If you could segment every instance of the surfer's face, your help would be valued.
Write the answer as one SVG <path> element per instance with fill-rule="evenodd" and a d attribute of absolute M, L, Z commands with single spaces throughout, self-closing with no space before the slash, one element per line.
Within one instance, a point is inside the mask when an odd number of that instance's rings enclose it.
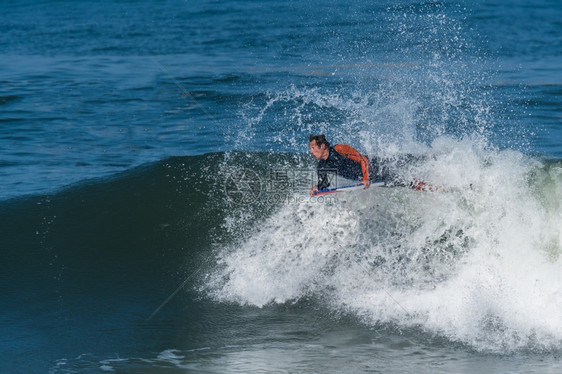
<path fill-rule="evenodd" d="M 318 160 L 325 159 L 326 159 L 328 154 L 328 150 L 326 146 L 325 145 L 319 146 L 317 144 L 314 140 L 309 143 L 310 148 L 310 152 L 314 158 Z"/>

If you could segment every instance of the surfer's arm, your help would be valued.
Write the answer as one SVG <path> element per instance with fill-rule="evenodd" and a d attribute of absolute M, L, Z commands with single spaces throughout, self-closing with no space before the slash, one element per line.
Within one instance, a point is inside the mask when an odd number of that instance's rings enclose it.
<path fill-rule="evenodd" d="M 366 187 L 364 189 L 369 188 L 370 184 L 369 173 L 369 162 L 367 158 L 352 147 L 348 145 L 342 144 L 338 144 L 333 147 L 338 153 L 345 157 L 357 162 L 361 165 L 362 173 L 362 184 Z"/>
<path fill-rule="evenodd" d="M 313 186 L 310 191 L 310 196 L 314 196 L 318 190 L 318 186 Z"/>
<path fill-rule="evenodd" d="M 316 191 L 325 189 L 329 187 L 330 185 L 330 179 L 328 173 L 328 171 L 323 169 L 318 169 L 317 173 L 318 177 L 318 184 L 312 188 L 314 189 L 312 190 L 316 189 Z"/>

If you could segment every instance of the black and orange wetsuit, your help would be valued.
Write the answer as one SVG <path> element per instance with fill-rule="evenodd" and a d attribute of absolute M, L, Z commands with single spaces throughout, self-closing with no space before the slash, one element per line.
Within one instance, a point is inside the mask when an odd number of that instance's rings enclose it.
<path fill-rule="evenodd" d="M 335 175 L 348 179 L 365 181 L 369 179 L 369 160 L 363 155 L 349 145 L 339 144 L 329 148 L 329 154 L 326 160 L 320 160 L 317 167 L 318 173 L 318 190 L 322 190 L 328 188 Z"/>
<path fill-rule="evenodd" d="M 425 182 L 416 180 L 413 182 L 407 182 L 401 179 L 397 173 L 396 169 L 423 158 L 418 156 L 407 154 L 391 158 L 386 158 L 374 157 L 370 159 L 360 153 L 349 145 L 338 144 L 329 148 L 329 154 L 327 160 L 320 160 L 317 167 L 318 175 L 318 190 L 323 190 L 329 188 L 333 179 L 337 176 L 352 180 L 363 181 L 367 180 L 372 181 L 381 181 L 390 186 L 404 186 L 409 185 L 415 189 L 432 190 L 442 188 L 433 186 Z"/>

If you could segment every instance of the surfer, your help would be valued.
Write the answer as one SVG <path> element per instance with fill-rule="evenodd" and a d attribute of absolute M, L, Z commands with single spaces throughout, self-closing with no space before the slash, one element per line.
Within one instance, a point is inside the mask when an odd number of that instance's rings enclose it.
<path fill-rule="evenodd" d="M 395 185 L 400 183 L 396 181 L 397 177 L 391 173 L 389 167 L 383 163 L 380 158 L 375 157 L 370 160 L 351 146 L 344 144 L 337 144 L 332 147 L 326 139 L 324 134 L 318 135 L 309 135 L 309 141 L 310 153 L 318 162 L 317 168 L 318 178 L 318 184 L 310 190 L 311 197 L 318 191 L 323 190 L 329 187 L 335 176 L 339 176 L 351 180 L 358 180 L 364 185 L 364 189 L 369 188 L 372 180 L 381 181 Z M 403 165 L 416 158 L 411 155 L 407 155 L 395 163 Z M 409 184 L 412 189 L 418 189 L 418 184 Z"/>
<path fill-rule="evenodd" d="M 319 161 L 317 166 L 318 176 L 318 184 L 312 187 L 310 193 L 312 197 L 316 191 L 325 189 L 330 186 L 334 174 L 349 179 L 356 180 L 360 180 L 366 190 L 370 186 L 369 161 L 367 158 L 352 147 L 344 144 L 337 144 L 333 146 L 326 140 L 325 135 L 310 135 L 309 140 L 310 152 L 315 159 Z"/>

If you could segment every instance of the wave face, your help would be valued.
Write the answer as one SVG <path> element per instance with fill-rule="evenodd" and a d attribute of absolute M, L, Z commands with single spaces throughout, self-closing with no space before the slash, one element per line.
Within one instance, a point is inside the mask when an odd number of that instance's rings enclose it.
<path fill-rule="evenodd" d="M 150 350 L 195 343 L 161 321 L 177 327 L 185 321 L 177 321 L 177 305 L 193 308 L 187 325 L 193 332 L 202 317 L 193 311 L 195 303 L 187 292 L 183 292 L 166 305 L 161 304 L 185 279 L 185 275 L 193 272 L 203 264 L 226 212 L 213 186 L 223 155 L 210 154 L 202 156 L 177 157 L 146 165 L 106 178 L 87 180 L 48 195 L 27 196 L 0 202 L 0 252 L 2 308 L 0 315 L 6 336 L 0 344 L 0 349 L 9 359 L 2 363 L 0 371 L 18 372 L 27 367 L 32 372 L 63 372 L 100 371 L 95 362 L 115 356 L 114 352 L 130 357 L 139 354 L 139 346 L 148 345 Z"/>
<path fill-rule="evenodd" d="M 562 277 L 560 273 L 562 242 L 562 213 L 560 205 L 562 194 L 562 164 L 542 162 L 511 150 L 491 150 L 474 141 L 458 141 L 448 138 L 437 138 L 430 147 L 432 157 L 403 171 L 405 176 L 417 177 L 443 187 L 445 192 L 423 192 L 402 188 L 372 188 L 364 192 L 341 194 L 330 200 L 287 198 L 248 232 L 240 233 L 244 208 L 230 214 L 230 219 L 239 223 L 230 227 L 231 232 L 239 233 L 238 240 L 218 250 L 218 265 L 207 274 L 202 288 L 217 300 L 261 307 L 312 299 L 319 300 L 335 313 L 350 313 L 369 325 L 391 324 L 406 328 L 418 328 L 479 350 L 505 353 L 521 349 L 543 350 L 560 349 L 562 342 L 562 311 L 557 307 L 562 301 Z"/>

